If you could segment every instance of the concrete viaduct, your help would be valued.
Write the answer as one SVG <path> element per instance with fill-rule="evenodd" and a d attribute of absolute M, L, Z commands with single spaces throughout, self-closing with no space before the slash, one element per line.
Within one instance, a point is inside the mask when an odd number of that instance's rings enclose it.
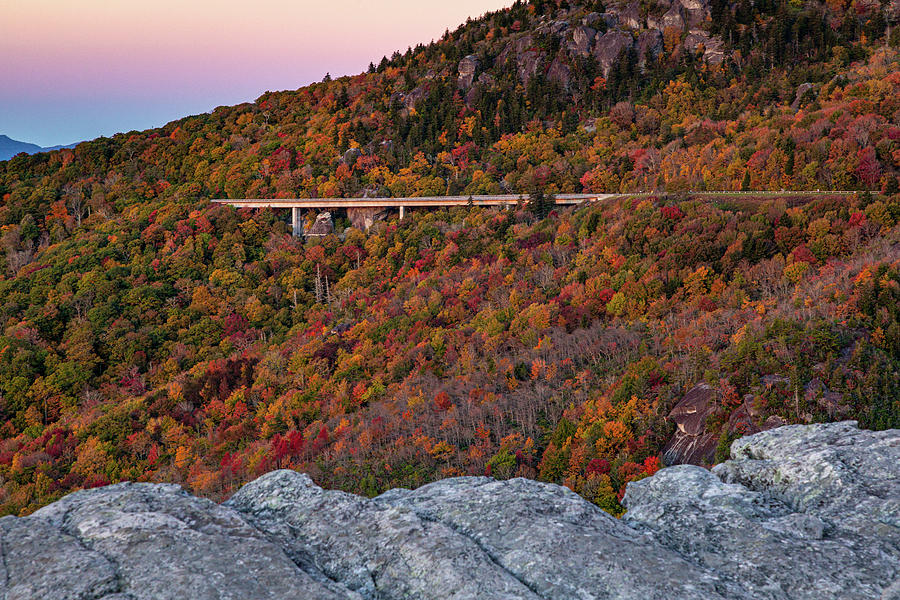
<path fill-rule="evenodd" d="M 485 206 L 508 207 L 529 202 L 529 195 L 476 195 L 474 196 L 443 196 L 421 197 L 332 198 L 288 199 L 213 199 L 214 203 L 225 204 L 238 208 L 258 208 L 291 209 L 294 236 L 302 236 L 301 211 L 312 210 L 346 209 L 353 225 L 364 229 L 370 226 L 376 215 L 388 209 L 399 209 L 400 219 L 404 218 L 406 208 L 432 208 L 462 206 Z M 548 197 L 548 201 L 557 205 L 568 206 L 628 196 L 632 197 L 638 194 L 559 194 L 552 197 Z"/>
<path fill-rule="evenodd" d="M 294 236 L 303 236 L 301 210 L 314 210 L 346 209 L 349 217 L 354 226 L 367 229 L 380 213 L 388 209 L 399 209 L 399 215 L 403 220 L 406 208 L 432 208 L 462 206 L 491 206 L 505 208 L 529 202 L 529 195 L 476 195 L 470 196 L 343 198 L 259 199 L 212 199 L 214 203 L 230 205 L 236 208 L 254 208 L 291 209 Z M 705 197 L 743 197 L 768 198 L 798 196 L 843 196 L 859 193 L 855 191 L 746 191 L 682 192 L 686 195 Z M 547 198 L 548 202 L 562 206 L 569 206 L 628 197 L 644 197 L 659 194 L 646 192 L 632 193 L 594 194 L 556 194 Z"/>

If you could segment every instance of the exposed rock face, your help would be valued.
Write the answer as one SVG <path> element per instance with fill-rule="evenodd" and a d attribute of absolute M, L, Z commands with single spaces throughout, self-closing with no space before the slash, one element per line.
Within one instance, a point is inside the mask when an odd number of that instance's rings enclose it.
<path fill-rule="evenodd" d="M 76 538 L 39 519 L 18 519 L 7 517 L 0 520 L 0 531 L 3 537 L 5 578 L 8 582 L 3 590 L 5 598 L 97 598 L 117 592 L 119 588 L 115 566 L 102 555 L 87 548 Z M 65 555 L 65 562 L 59 559 Z"/>
<path fill-rule="evenodd" d="M 620 31 L 614 30 L 605 34 L 598 40 L 594 50 L 594 55 L 601 67 L 604 77 L 607 77 L 613 65 L 623 51 L 631 47 L 633 42 L 631 35 Z"/>
<path fill-rule="evenodd" d="M 677 0 L 683 8 L 688 27 L 693 28 L 699 27 L 703 23 L 710 18 L 710 5 L 709 0 Z"/>
<path fill-rule="evenodd" d="M 347 215 L 353 227 L 364 231 L 369 229 L 376 221 L 383 220 L 386 214 L 384 210 L 376 208 L 347 208 Z"/>
<path fill-rule="evenodd" d="M 805 94 L 811 90 L 815 90 L 816 86 L 814 84 L 807 82 L 801 84 L 798 87 L 794 100 L 791 105 L 791 109 L 797 111 Z"/>
<path fill-rule="evenodd" d="M 691 465 L 662 469 L 656 476 L 629 485 L 624 501 L 628 509 L 624 519 L 637 529 L 651 532 L 660 543 L 740 584 L 752 598 L 832 598 L 855 599 L 900 597 L 900 431 L 871 432 L 858 430 L 854 421 L 837 424 L 782 427 L 737 440 L 731 447 L 732 459 L 708 471 Z"/>
<path fill-rule="evenodd" d="M 663 49 L 663 39 L 662 34 L 658 31 L 649 29 L 640 33 L 637 40 L 638 52 L 638 64 L 642 67 L 656 59 Z"/>
<path fill-rule="evenodd" d="M 558 20 L 551 23 L 549 28 L 551 33 L 558 36 L 569 29 L 569 23 L 565 21 Z"/>
<path fill-rule="evenodd" d="M 562 88 L 567 89 L 569 88 L 571 76 L 571 71 L 564 61 L 557 57 L 551 64 L 547 72 L 547 78 L 551 81 L 558 83 Z"/>
<path fill-rule="evenodd" d="M 739 439 L 732 444 L 732 460 L 716 467 L 713 472 L 725 481 L 742 484 L 750 489 L 769 493 L 799 512 L 816 514 L 837 528 L 867 537 L 888 535 L 895 545 L 900 543 L 900 444 L 900 430 L 874 432 L 859 430 L 853 420 L 836 424 L 782 427 Z"/>
<path fill-rule="evenodd" d="M 518 55 L 517 62 L 517 73 L 520 80 L 526 84 L 535 76 L 539 69 L 543 67 L 545 57 L 541 51 L 534 49 L 529 49 Z"/>
<path fill-rule="evenodd" d="M 425 519 L 445 524 L 455 531 L 475 541 L 495 561 L 524 582 L 542 598 L 610 598 L 633 599 L 695 598 L 713 599 L 722 597 L 716 592 L 718 577 L 698 569 L 675 553 L 659 547 L 650 539 L 639 535 L 619 521 L 565 488 L 522 479 L 506 481 L 471 477 L 442 480 L 413 491 L 393 490 L 377 498 L 378 503 L 410 509 Z"/>
<path fill-rule="evenodd" d="M 340 159 L 342 163 L 349 166 L 353 166 L 361 155 L 362 155 L 362 151 L 358 148 L 354 147 L 355 148 L 350 148 L 342 155 Z"/>
<path fill-rule="evenodd" d="M 684 46 L 688 51 L 697 52 L 702 46 L 703 52 L 702 59 L 711 64 L 719 64 L 724 61 L 724 43 L 719 39 L 710 37 L 705 31 L 699 30 L 690 30 L 684 41 Z"/>
<path fill-rule="evenodd" d="M 663 457 L 667 464 L 703 464 L 712 462 L 717 444 L 717 436 L 706 431 L 706 419 L 716 412 L 715 391 L 707 384 L 699 384 L 686 393 L 668 415 L 668 419 L 675 422 L 677 430 L 665 448 Z"/>
<path fill-rule="evenodd" d="M 483 73 L 479 75 L 478 82 L 482 85 L 488 87 L 492 86 L 496 82 L 495 78 L 491 75 L 487 73 Z"/>
<path fill-rule="evenodd" d="M 732 459 L 711 470 L 685 465 L 663 469 L 653 477 L 629 484 L 624 501 L 629 511 L 618 521 L 565 488 L 523 479 L 501 481 L 480 477 L 449 478 L 414 490 L 393 490 L 371 500 L 341 492 L 322 490 L 306 476 L 292 471 L 274 471 L 245 486 L 223 506 L 191 496 L 172 484 L 121 484 L 72 494 L 26 518 L 1 518 L 0 597 L 8 599 L 85 599 L 124 600 L 182 598 L 214 599 L 279 598 L 380 600 L 409 599 L 710 599 L 896 600 L 900 595 L 900 431 L 867 432 L 850 423 L 783 427 L 738 440 L 732 447 Z"/>
<path fill-rule="evenodd" d="M 290 597 L 333 599 L 349 597 L 320 574 L 315 576 L 299 568 L 282 550 L 233 511 L 204 499 L 192 497 L 175 485 L 131 484 L 125 483 L 88 491 L 76 492 L 24 519 L 2 519 L 8 582 L 4 598 L 62 599 L 101 598 L 106 594 L 124 594 L 105 599 L 157 600 L 190 598 L 275 599 Z M 33 561 L 32 552 L 40 557 Z"/>
<path fill-rule="evenodd" d="M 663 458 L 666 464 L 671 465 L 683 464 L 710 465 L 714 460 L 718 443 L 718 434 L 710 433 L 706 427 L 707 419 L 715 414 L 719 408 L 715 391 L 708 384 L 702 383 L 690 389 L 666 417 L 677 425 L 676 431 L 663 450 Z M 749 394 L 743 398 L 742 403 L 731 412 L 726 429 L 728 434 L 747 435 L 769 430 L 786 424 L 779 416 L 772 415 L 764 420 L 755 403 L 755 395 Z"/>
<path fill-rule="evenodd" d="M 658 20 L 658 30 L 672 29 L 683 30 L 685 24 L 680 5 L 675 4 Z"/>
<path fill-rule="evenodd" d="M 572 33 L 572 41 L 571 48 L 573 52 L 585 57 L 589 55 L 591 46 L 592 45 L 596 35 L 596 31 L 592 28 L 587 26 L 579 26 L 574 29 Z"/>
<path fill-rule="evenodd" d="M 434 520 L 423 519 L 413 512 L 338 491 L 326 491 L 316 486 L 308 476 L 291 471 L 277 471 L 266 475 L 242 488 L 226 505 L 236 509 L 245 515 L 249 522 L 278 541 L 300 565 L 319 566 L 325 574 L 367 598 L 507 598 L 536 599 L 529 589 L 493 562 L 471 538 L 458 535 L 448 526 Z"/>
<path fill-rule="evenodd" d="M 605 12 L 599 15 L 606 27 L 611 28 L 617 27 L 619 23 L 618 13 L 610 12 Z"/>
<path fill-rule="evenodd" d="M 523 84 L 527 84 L 533 76 L 537 73 L 538 69 L 543 67 L 545 59 L 545 54 L 534 47 L 534 38 L 529 34 L 510 42 L 498 56 L 497 63 L 502 64 L 511 59 L 515 61 L 518 78 Z"/>
<path fill-rule="evenodd" d="M 315 222 L 306 233 L 306 236 L 311 237 L 323 237 L 332 234 L 334 231 L 334 226 L 331 213 L 329 212 L 325 212 L 317 215 L 316 221 Z"/>
<path fill-rule="evenodd" d="M 631 29 L 640 29 L 642 22 L 640 15 L 639 3 L 633 2 L 620 9 L 618 13 L 618 18 L 620 26 Z"/>
<path fill-rule="evenodd" d="M 461 89 L 469 89 L 473 84 L 475 80 L 475 74 L 480 66 L 480 62 L 477 57 L 470 55 L 463 58 L 458 65 L 458 84 Z"/>
<path fill-rule="evenodd" d="M 679 50 L 697 54 L 708 63 L 719 64 L 725 61 L 726 43 L 719 38 L 708 34 L 711 13 L 709 0 L 656 0 L 649 4 L 631 0 L 611 0 L 604 13 L 592 12 L 579 17 L 582 13 L 572 10 L 560 9 L 552 18 L 548 15 L 543 17 L 533 31 L 512 34 L 497 56 L 481 64 L 475 56 L 466 56 L 457 65 L 457 84 L 469 107 L 474 107 L 481 93 L 494 86 L 494 78 L 485 81 L 486 70 L 498 78 L 502 69 L 514 69 L 519 81 L 526 86 L 536 76 L 543 75 L 578 97 L 579 91 L 569 88 L 576 66 L 583 58 L 596 60 L 604 77 L 608 77 L 610 72 L 623 53 L 634 47 L 638 64 L 644 70 L 664 52 L 663 40 L 683 40 Z M 406 108 L 411 108 L 414 102 L 409 101 Z"/>
<path fill-rule="evenodd" d="M 413 109 L 419 101 L 427 96 L 428 92 L 427 88 L 423 86 L 418 86 L 406 94 L 401 94 L 400 99 L 407 111 Z"/>

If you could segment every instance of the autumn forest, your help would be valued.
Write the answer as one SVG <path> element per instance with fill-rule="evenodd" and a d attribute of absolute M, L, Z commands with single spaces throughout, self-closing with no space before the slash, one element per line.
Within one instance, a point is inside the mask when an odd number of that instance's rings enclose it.
<path fill-rule="evenodd" d="M 532 0 L 466 23 L 437 41 L 374 62 L 365 74 L 333 79 L 170 123 L 162 128 L 101 139 L 0 163 L 0 513 L 25 515 L 71 491 L 123 480 L 172 482 L 219 501 L 248 481 L 277 467 L 303 470 L 321 485 L 369 495 L 458 475 L 520 476 L 564 484 L 615 515 L 626 484 L 683 457 L 670 449 L 679 428 L 671 412 L 691 390 L 707 389 L 700 434 L 712 442 L 706 464 L 725 459 L 731 439 L 774 425 L 855 419 L 868 429 L 900 428 L 900 31 L 898 2 L 827 0 L 603 3 Z M 523 194 L 513 210 L 466 207 L 392 214 L 361 231 L 337 211 L 334 235 L 294 238 L 284 212 L 214 206 L 210 198 L 289 198 L 440 195 Z M 623 192 L 625 197 L 573 208 L 555 208 L 534 199 L 577 192 Z M 809 194 L 704 197 L 703 190 L 800 190 Z"/>

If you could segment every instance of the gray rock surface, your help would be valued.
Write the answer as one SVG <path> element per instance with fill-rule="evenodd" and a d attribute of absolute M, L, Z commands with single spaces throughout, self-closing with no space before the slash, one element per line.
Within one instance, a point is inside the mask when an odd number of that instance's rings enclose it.
<path fill-rule="evenodd" d="M 480 60 L 474 55 L 465 56 L 459 63 L 458 68 L 458 84 L 461 89 L 469 89 L 473 84 L 475 80 L 475 75 L 480 66 Z"/>
<path fill-rule="evenodd" d="M 395 489 L 374 499 L 319 488 L 307 476 L 291 471 L 274 471 L 245 486 L 223 505 L 190 496 L 175 485 L 125 483 L 72 494 L 26 518 L 0 518 L 0 599 L 104 600 L 281 598 L 379 600 L 410 599 L 550 599 L 557 600 L 643 599 L 900 600 L 900 431 L 868 432 L 848 423 L 783 427 L 740 439 L 731 446 L 732 459 L 710 470 L 688 465 L 665 468 L 652 477 L 629 484 L 624 502 L 629 510 L 621 520 L 613 518 L 564 487 L 521 479 L 502 481 L 479 477 L 450 478 L 413 490 Z"/>
<path fill-rule="evenodd" d="M 622 7 L 618 10 L 619 25 L 622 27 L 632 29 L 640 29 L 642 25 L 642 20 L 640 16 L 639 2 L 632 2 Z"/>
<path fill-rule="evenodd" d="M 862 536 L 874 530 L 881 536 L 887 536 L 900 549 L 900 433 L 896 430 L 874 432 L 858 430 L 854 421 L 835 424 L 781 427 L 734 441 L 731 450 L 732 460 L 717 466 L 712 471 L 725 481 L 741 484 L 752 490 L 765 491 L 801 513 L 813 513 L 832 522 L 834 526 Z"/>
<path fill-rule="evenodd" d="M 787 426 L 758 433 L 733 442 L 730 460 L 709 470 L 686 465 L 660 470 L 655 476 L 629 485 L 623 502 L 629 509 L 623 519 L 632 527 L 652 534 L 662 545 L 740 584 L 752 598 L 853 599 L 900 598 L 900 431 L 871 432 L 858 430 L 855 421 L 823 425 Z"/>
<path fill-rule="evenodd" d="M 578 26 L 572 32 L 572 51 L 582 56 L 588 56 L 591 47 L 596 36 L 596 30 L 587 26 Z"/>
<path fill-rule="evenodd" d="M 690 30 L 685 38 L 683 45 L 688 51 L 697 52 L 702 45 L 703 51 L 702 59 L 712 64 L 719 64 L 723 62 L 725 57 L 724 50 L 724 43 L 717 38 L 709 36 L 705 31 L 699 30 Z"/>
<path fill-rule="evenodd" d="M 562 88 L 568 90 L 569 88 L 571 77 L 571 71 L 566 63 L 559 58 L 555 58 L 551 64 L 547 72 L 547 76 L 548 80 L 558 83 Z"/>
<path fill-rule="evenodd" d="M 658 29 L 663 30 L 670 29 L 683 30 L 685 23 L 680 5 L 676 4 L 671 7 L 658 21 Z"/>
<path fill-rule="evenodd" d="M 235 512 L 210 501 L 190 496 L 177 485 L 121 483 L 103 488 L 73 493 L 17 522 L 27 530 L 54 532 L 45 544 L 36 539 L 30 543 L 54 559 L 48 562 L 61 574 L 55 581 L 45 581 L 40 588 L 45 594 L 10 595 L 16 585 L 28 585 L 26 580 L 11 577 L 6 598 L 94 598 L 103 596 L 96 591 L 87 594 L 84 589 L 123 594 L 134 600 L 193 599 L 213 600 L 276 599 L 295 597 L 322 599 L 347 598 L 346 594 L 320 574 L 310 575 L 292 562 L 281 548 L 248 524 Z M 20 546 L 7 536 L 3 539 L 5 556 L 28 563 L 28 546 Z M 91 581 L 90 588 L 86 587 L 87 574 Z"/>
<path fill-rule="evenodd" d="M 322 213 L 318 214 L 314 223 L 305 233 L 307 237 L 324 237 L 334 233 L 334 225 L 330 211 Z"/>
<path fill-rule="evenodd" d="M 544 67 L 548 59 L 544 51 L 535 47 L 535 40 L 533 35 L 529 33 L 509 42 L 499 54 L 495 64 L 504 65 L 510 60 L 514 61 L 519 80 L 526 85 L 535 74 Z"/>
<path fill-rule="evenodd" d="M 795 97 L 791 105 L 792 110 L 796 111 L 799 107 L 805 94 L 811 90 L 815 90 L 817 86 L 808 82 L 806 82 L 799 85 L 796 92 Z M 816 387 L 824 388 L 824 392 L 828 394 L 827 390 L 821 380 L 816 379 L 817 385 Z M 833 401 L 836 405 L 837 399 L 841 396 L 837 394 Z"/>
<path fill-rule="evenodd" d="M 423 518 L 445 524 L 466 537 L 475 540 L 491 557 L 544 598 L 608 598 L 646 600 L 671 598 L 696 599 L 722 598 L 715 589 L 722 582 L 713 574 L 697 568 L 676 553 L 658 546 L 648 537 L 637 535 L 629 527 L 567 489 L 524 479 L 501 481 L 478 477 L 463 477 L 439 481 L 413 491 L 393 490 L 375 499 L 377 503 L 397 507 L 408 507 Z"/>
<path fill-rule="evenodd" d="M 703 23 L 710 18 L 710 5 L 709 0 L 677 0 L 684 9 L 687 19 L 688 26 L 692 28 L 698 27 Z"/>
<path fill-rule="evenodd" d="M 81 544 L 79 540 L 40 520 L 6 517 L 0 520 L 0 533 L 2 537 L 3 555 L 1 585 L 5 582 L 3 598 L 8 600 L 35 598 L 57 598 L 61 600 L 84 598 L 97 598 L 116 592 L 119 588 L 115 566 L 104 557 Z M 60 560 L 61 555 L 65 557 L 65 561 Z"/>
<path fill-rule="evenodd" d="M 640 33 L 637 40 L 638 54 L 638 64 L 643 67 L 648 63 L 652 62 L 661 53 L 664 48 L 662 34 L 658 31 L 652 29 L 648 29 Z"/>
<path fill-rule="evenodd" d="M 631 35 L 617 30 L 613 30 L 605 34 L 598 40 L 594 49 L 594 55 L 601 67 L 604 77 L 607 77 L 613 65 L 623 52 L 632 46 L 633 42 Z"/>
<path fill-rule="evenodd" d="M 275 539 L 298 564 L 317 568 L 367 599 L 389 598 L 504 599 L 538 599 L 528 588 L 499 566 L 470 538 L 458 535 L 445 524 L 421 518 L 413 512 L 342 492 L 322 490 L 305 474 L 282 470 L 270 473 L 245 486 L 225 504 L 246 516 L 249 522 Z"/>

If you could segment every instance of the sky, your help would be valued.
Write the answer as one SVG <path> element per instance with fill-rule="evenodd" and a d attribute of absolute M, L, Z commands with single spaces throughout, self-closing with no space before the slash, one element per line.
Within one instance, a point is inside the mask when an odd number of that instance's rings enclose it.
<path fill-rule="evenodd" d="M 177 118 L 255 99 L 266 91 L 294 89 L 322 79 L 326 72 L 336 76 L 360 73 L 383 56 L 435 39 L 467 20 L 512 4 L 509 0 L 0 0 L 0 134 L 46 147 L 159 126 Z"/>

